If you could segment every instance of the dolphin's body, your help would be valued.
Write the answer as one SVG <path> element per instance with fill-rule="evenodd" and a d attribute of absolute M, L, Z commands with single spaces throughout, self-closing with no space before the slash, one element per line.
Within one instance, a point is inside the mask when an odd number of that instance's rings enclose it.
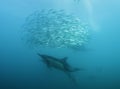
<path fill-rule="evenodd" d="M 56 58 L 51 56 L 38 54 L 42 59 L 42 60 L 48 67 L 48 68 L 52 67 L 59 70 L 66 72 L 74 72 L 80 70 L 77 68 L 73 68 L 68 64 L 66 60 L 67 60 L 67 57 L 60 59 Z"/>
<path fill-rule="evenodd" d="M 79 85 L 76 80 L 74 76 L 71 75 L 71 72 L 75 72 L 80 70 L 82 70 L 78 68 L 74 68 L 70 66 L 67 62 L 67 57 L 65 57 L 61 59 L 56 58 L 48 55 L 40 54 L 38 52 L 38 54 L 42 59 L 42 61 L 46 64 L 48 68 L 52 68 L 51 67 L 56 69 L 59 70 L 63 71 L 66 75 L 67 74 L 68 77 L 72 80 L 75 85 L 77 85 L 78 88 L 79 86 Z"/>
<path fill-rule="evenodd" d="M 74 68 L 69 65 L 66 60 L 67 60 L 67 57 L 60 59 L 50 56 L 46 55 L 38 54 L 42 59 L 42 60 L 47 66 L 49 69 L 51 67 L 62 71 L 67 74 L 70 79 L 72 79 L 72 81 L 76 82 L 75 78 L 71 75 L 71 72 L 79 71 L 81 69 L 77 68 Z"/>

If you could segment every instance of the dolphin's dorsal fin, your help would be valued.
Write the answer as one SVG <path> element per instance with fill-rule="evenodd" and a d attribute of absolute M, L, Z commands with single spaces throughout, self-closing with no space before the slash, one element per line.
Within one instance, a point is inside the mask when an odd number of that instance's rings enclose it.
<path fill-rule="evenodd" d="M 64 63 L 67 63 L 67 59 L 69 58 L 65 57 L 60 60 Z"/>

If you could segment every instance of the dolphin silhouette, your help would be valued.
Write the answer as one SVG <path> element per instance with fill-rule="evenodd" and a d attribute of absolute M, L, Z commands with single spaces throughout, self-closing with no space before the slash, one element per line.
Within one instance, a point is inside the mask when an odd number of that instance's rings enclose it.
<path fill-rule="evenodd" d="M 78 68 L 74 68 L 69 65 L 67 61 L 67 59 L 69 58 L 65 57 L 61 59 L 56 58 L 48 55 L 43 54 L 39 54 L 38 52 L 38 54 L 42 59 L 42 61 L 46 64 L 48 68 L 52 68 L 51 67 L 56 69 L 59 70 L 60 70 L 67 74 L 70 79 L 72 79 L 72 81 L 76 82 L 75 78 L 71 75 L 71 72 L 75 72 L 81 70 Z"/>

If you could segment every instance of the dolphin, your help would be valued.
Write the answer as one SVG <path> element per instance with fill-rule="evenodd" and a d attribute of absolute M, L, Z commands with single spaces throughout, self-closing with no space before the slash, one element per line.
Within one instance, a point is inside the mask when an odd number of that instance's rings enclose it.
<path fill-rule="evenodd" d="M 67 61 L 67 59 L 69 58 L 65 57 L 61 59 L 51 56 L 43 54 L 39 54 L 38 52 L 38 54 L 42 59 L 42 61 L 46 64 L 48 68 L 55 68 L 55 69 L 63 71 L 66 75 L 67 74 L 70 79 L 72 79 L 72 81 L 76 82 L 74 81 L 76 81 L 74 77 L 73 79 L 73 76 L 72 77 L 71 72 L 75 72 L 81 70 L 78 68 L 74 68 L 69 65 Z"/>

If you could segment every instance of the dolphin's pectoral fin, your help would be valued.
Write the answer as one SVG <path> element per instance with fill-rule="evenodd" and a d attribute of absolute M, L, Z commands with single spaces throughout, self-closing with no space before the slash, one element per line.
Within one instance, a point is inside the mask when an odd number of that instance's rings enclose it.
<path fill-rule="evenodd" d="M 51 68 L 50 64 L 46 64 L 47 67 L 50 68 Z"/>
<path fill-rule="evenodd" d="M 67 64 L 67 59 L 69 58 L 65 57 L 61 59 L 61 62 L 65 64 Z"/>
<path fill-rule="evenodd" d="M 52 67 L 48 61 L 46 61 L 46 65 L 49 69 L 50 68 Z"/>

